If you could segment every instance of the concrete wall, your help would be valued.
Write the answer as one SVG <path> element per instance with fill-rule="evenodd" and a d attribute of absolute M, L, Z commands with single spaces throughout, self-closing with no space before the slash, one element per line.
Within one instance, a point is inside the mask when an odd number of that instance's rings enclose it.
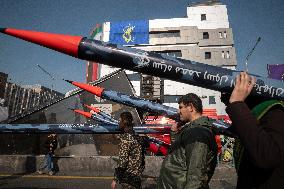
<path fill-rule="evenodd" d="M 229 22 L 228 18 L 226 5 L 218 4 L 212 5 L 214 4 L 208 5 L 203 5 L 199 4 L 201 5 L 189 6 L 187 8 L 187 14 L 189 21 L 192 25 L 196 25 L 197 27 L 201 29 L 224 28 L 229 28 Z M 206 16 L 206 20 L 201 20 L 201 14 L 205 14 Z"/>
<path fill-rule="evenodd" d="M 61 156 L 55 158 L 55 167 L 58 171 L 55 175 L 82 176 L 107 176 L 112 177 L 116 164 L 117 156 Z M 5 155 L 0 155 L 0 174 L 30 174 L 36 172 L 44 156 L 39 156 L 25 155 L 21 156 Z M 235 188 L 236 184 L 236 174 L 234 168 L 226 164 L 221 164 L 215 169 L 215 173 L 210 182 L 210 188 L 215 189 L 223 188 L 226 189 L 231 189 Z M 146 159 L 146 168 L 143 174 L 144 176 L 143 185 L 150 185 L 152 186 L 147 188 L 155 188 L 157 178 L 159 174 L 160 167 L 163 160 L 163 157 L 147 156 Z"/>
<path fill-rule="evenodd" d="M 116 166 L 117 156 L 58 156 L 54 158 L 55 166 L 59 175 L 69 175 L 92 176 L 113 176 L 114 169 Z M 28 155 L 0 155 L 0 174 L 11 174 L 32 173 L 36 172 L 39 168 L 42 161 L 43 161 L 44 157 L 43 155 L 38 156 Z M 146 156 L 146 168 L 143 174 L 148 177 L 158 177 L 160 167 L 163 159 L 160 157 L 150 156 Z"/>

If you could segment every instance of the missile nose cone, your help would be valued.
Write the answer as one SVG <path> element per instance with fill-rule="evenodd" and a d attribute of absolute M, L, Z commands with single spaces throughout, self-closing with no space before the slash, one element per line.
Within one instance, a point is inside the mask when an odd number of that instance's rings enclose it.
<path fill-rule="evenodd" d="M 81 110 L 75 109 L 74 112 L 78 113 L 85 116 L 86 117 L 91 118 L 91 115 L 93 115 L 89 112 L 85 112 Z"/>
<path fill-rule="evenodd" d="M 65 81 L 72 84 L 73 82 L 74 81 L 62 79 Z"/>
<path fill-rule="evenodd" d="M 77 58 L 78 56 L 78 47 L 83 37 L 79 36 L 74 36 L 59 34 L 43 32 L 32 31 L 26 30 L 22 30 L 10 28 L 0 28 L 1 33 L 5 33 L 5 34 L 19 38 L 27 41 L 33 43 L 64 53 Z"/>
<path fill-rule="evenodd" d="M 104 88 L 96 86 L 94 86 L 87 84 L 73 81 L 65 80 L 65 81 L 70 83 L 73 84 L 73 85 L 78 87 L 91 93 L 99 97 L 101 97 L 104 90 Z"/>
<path fill-rule="evenodd" d="M 3 33 L 5 33 L 6 28 L 0 28 L 0 32 Z"/>
<path fill-rule="evenodd" d="M 97 113 L 101 112 L 100 111 L 100 110 L 96 108 L 85 104 L 84 106 L 92 110 Z"/>

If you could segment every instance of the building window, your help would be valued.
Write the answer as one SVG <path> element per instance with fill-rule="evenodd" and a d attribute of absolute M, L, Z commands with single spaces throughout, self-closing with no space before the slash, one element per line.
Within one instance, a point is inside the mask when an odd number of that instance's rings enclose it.
<path fill-rule="evenodd" d="M 219 32 L 219 37 L 220 39 L 223 38 L 222 32 Z"/>
<path fill-rule="evenodd" d="M 165 95 L 164 98 L 164 103 L 178 103 L 178 100 L 183 96 L 181 95 Z"/>
<path fill-rule="evenodd" d="M 180 30 L 170 30 L 166 31 L 151 31 L 149 34 L 150 38 L 163 38 L 176 37 L 180 37 Z"/>
<path fill-rule="evenodd" d="M 227 50 L 225 55 L 225 51 L 222 51 L 222 58 L 227 59 L 231 58 L 230 57 L 230 52 L 228 51 Z"/>
<path fill-rule="evenodd" d="M 209 96 L 209 105 L 214 104 L 216 104 L 215 96 Z"/>
<path fill-rule="evenodd" d="M 229 59 L 230 57 L 229 51 L 227 51 L 226 54 L 226 58 Z"/>
<path fill-rule="evenodd" d="M 223 36 L 225 38 L 227 38 L 227 34 L 226 31 L 224 31 Z"/>
<path fill-rule="evenodd" d="M 205 52 L 205 59 L 211 59 L 211 52 Z"/>
<path fill-rule="evenodd" d="M 201 14 L 201 21 L 206 20 L 206 14 Z"/>
<path fill-rule="evenodd" d="M 227 34 L 225 30 L 224 32 L 219 32 L 219 36 L 220 40 L 222 38 L 227 38 Z"/>
<path fill-rule="evenodd" d="M 176 57 L 182 57 L 182 53 L 181 50 L 169 50 L 165 51 L 156 51 L 156 53 L 158 53 L 162 55 L 164 55 L 164 54 L 169 56 Z"/>
<path fill-rule="evenodd" d="M 207 32 L 203 32 L 203 39 L 209 39 L 209 33 Z"/>

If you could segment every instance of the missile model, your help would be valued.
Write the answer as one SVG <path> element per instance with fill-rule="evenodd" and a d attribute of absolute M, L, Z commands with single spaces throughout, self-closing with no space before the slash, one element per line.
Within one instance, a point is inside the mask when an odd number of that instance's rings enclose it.
<path fill-rule="evenodd" d="M 84 105 L 91 110 L 92 110 L 99 115 L 100 115 L 105 118 L 115 123 L 118 123 L 118 121 L 113 118 L 109 115 L 105 113 L 98 108 L 87 105 Z"/>
<path fill-rule="evenodd" d="M 113 125 L 117 125 L 117 122 L 113 122 L 107 119 L 105 119 L 101 116 L 97 114 L 93 114 L 89 112 L 87 112 L 80 110 L 74 109 L 73 111 L 82 115 L 88 118 L 90 118 L 94 120 L 98 121 L 102 123 Z"/>
<path fill-rule="evenodd" d="M 222 92 L 229 93 L 233 90 L 234 84 L 234 80 L 239 71 L 232 70 L 182 59 L 150 52 L 148 52 L 123 46 L 90 39 L 83 37 L 32 31 L 9 28 L 0 28 L 0 32 L 9 35 L 49 48 L 63 53 L 83 60 L 99 62 L 99 63 L 130 70 L 150 75 L 164 78 L 180 82 L 215 90 Z M 275 99 L 284 100 L 284 89 L 283 81 L 275 80 L 257 76 L 255 76 L 257 80 L 255 85 L 251 93 L 254 96 L 259 96 L 265 99 Z"/>
<path fill-rule="evenodd" d="M 0 134 L 7 133 L 33 133 L 42 134 L 47 133 L 68 134 L 118 134 L 122 133 L 120 129 L 116 126 L 112 124 L 84 124 L 78 123 L 80 124 L 0 124 Z M 138 126 L 133 128 L 136 134 L 160 134 L 169 133 L 169 128 L 160 128 L 158 132 L 156 129 L 150 128 L 143 126 Z"/>
<path fill-rule="evenodd" d="M 125 94 L 110 90 L 102 88 L 103 87 L 93 86 L 88 84 L 66 80 L 68 82 L 95 95 L 101 98 L 109 100 L 129 106 L 142 109 L 146 111 L 153 112 L 155 112 L 161 115 L 166 115 L 171 118 L 172 117 L 176 117 L 177 115 L 177 109 L 167 106 L 149 101 L 149 100 L 142 99 L 134 96 L 130 96 Z"/>
<path fill-rule="evenodd" d="M 134 130 L 141 130 L 145 129 L 146 130 L 155 130 L 154 134 L 155 133 L 159 132 L 162 133 L 169 133 L 171 128 L 171 126 L 169 125 L 163 125 L 159 124 L 155 125 L 151 124 L 141 124 L 143 125 L 138 125 L 133 127 Z M 115 123 L 105 119 L 98 115 L 90 113 L 91 112 L 84 112 L 86 111 L 72 109 L 73 111 L 82 115 L 86 117 L 100 122 L 109 126 L 117 127 L 118 129 L 118 123 Z"/>
<path fill-rule="evenodd" d="M 66 80 L 68 82 L 95 95 L 104 99 L 106 99 L 119 103 L 133 107 L 142 109 L 149 112 L 154 112 L 168 117 L 178 122 L 179 120 L 178 110 L 175 108 L 164 105 L 147 100 L 132 96 L 127 95 L 122 93 L 118 93 L 118 92 L 102 88 L 103 87 L 93 86 L 88 84 L 77 82 Z M 213 126 L 221 133 L 232 137 L 232 133 L 228 130 L 226 129 L 230 127 L 230 124 L 223 122 L 219 120 L 217 120 L 213 122 Z"/>

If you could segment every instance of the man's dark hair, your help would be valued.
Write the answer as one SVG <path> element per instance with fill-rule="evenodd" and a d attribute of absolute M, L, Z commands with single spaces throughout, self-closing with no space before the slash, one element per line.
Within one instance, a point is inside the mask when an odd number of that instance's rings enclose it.
<path fill-rule="evenodd" d="M 129 112 L 124 112 L 120 114 L 120 119 L 121 117 L 120 124 L 120 125 L 124 130 L 126 132 L 132 129 L 133 127 L 133 117 L 131 113 Z"/>
<path fill-rule="evenodd" d="M 201 100 L 196 94 L 192 93 L 189 93 L 185 95 L 180 98 L 178 102 L 179 104 L 182 103 L 187 106 L 191 104 L 192 104 L 194 108 L 195 108 L 197 112 L 202 113 L 203 111 L 202 101 Z"/>

